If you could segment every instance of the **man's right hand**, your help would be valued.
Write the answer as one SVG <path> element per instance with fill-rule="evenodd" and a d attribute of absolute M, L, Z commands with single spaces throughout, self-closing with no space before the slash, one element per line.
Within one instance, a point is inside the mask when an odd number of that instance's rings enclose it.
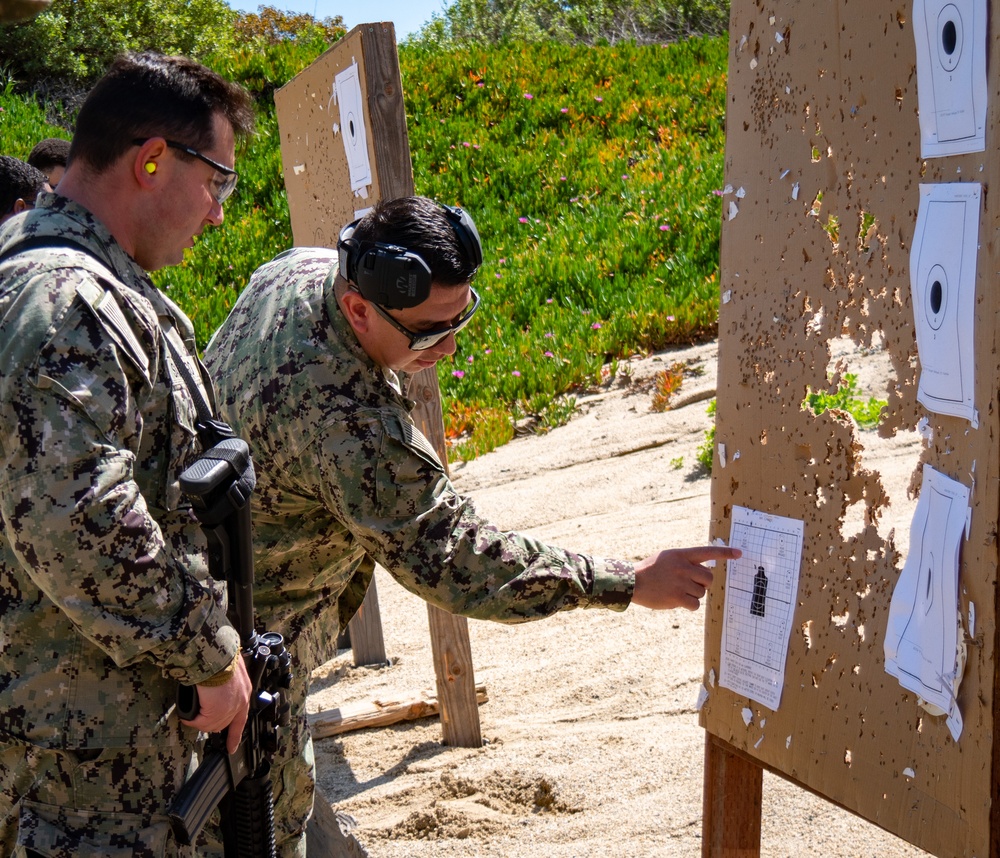
<path fill-rule="evenodd" d="M 194 719 L 181 723 L 207 733 L 216 733 L 224 730 L 228 727 L 226 744 L 228 753 L 233 754 L 238 748 L 248 716 L 248 710 L 252 685 L 242 657 L 236 659 L 236 669 L 231 679 L 222 685 L 214 686 L 196 685 L 200 710 Z"/>

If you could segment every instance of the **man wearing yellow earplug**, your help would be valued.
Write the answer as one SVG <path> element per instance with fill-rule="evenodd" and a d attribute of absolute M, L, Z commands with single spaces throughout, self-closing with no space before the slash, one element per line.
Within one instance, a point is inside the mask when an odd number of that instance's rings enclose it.
<path fill-rule="evenodd" d="M 235 144 L 254 131 L 252 104 L 246 91 L 186 58 L 141 54 L 119 58 L 88 96 L 79 114 L 66 171 L 55 193 L 42 193 L 35 207 L 0 227 L 0 607 L 0 855 L 176 856 L 193 854 L 174 840 L 166 813 L 196 762 L 200 732 L 225 732 L 232 752 L 246 721 L 250 686 L 237 633 L 226 617 L 225 584 L 209 578 L 205 537 L 179 489 L 178 476 L 203 450 L 195 430 L 198 400 L 212 402 L 212 392 L 196 358 L 191 322 L 152 282 L 146 272 L 179 262 L 204 229 L 222 224 L 224 203 L 236 186 Z M 198 686 L 198 716 L 182 724 L 174 706 L 177 684 Z"/>

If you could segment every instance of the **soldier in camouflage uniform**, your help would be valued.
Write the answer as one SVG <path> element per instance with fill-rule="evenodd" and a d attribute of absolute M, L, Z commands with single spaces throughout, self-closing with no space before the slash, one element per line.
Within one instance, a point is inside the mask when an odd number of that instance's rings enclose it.
<path fill-rule="evenodd" d="M 202 229 L 222 223 L 222 202 L 235 183 L 235 139 L 251 134 L 254 122 L 249 94 L 189 59 L 143 54 L 117 59 L 80 110 L 69 166 L 57 193 L 42 194 L 35 209 L 13 217 L 0 230 L 0 605 L 0 853 L 21 856 L 156 856 L 190 854 L 173 840 L 167 818 L 170 803 L 196 762 L 199 731 L 228 731 L 229 746 L 235 750 L 245 721 L 250 684 L 239 650 L 239 637 L 226 618 L 225 586 L 208 578 L 205 537 L 179 491 L 178 473 L 200 454 L 193 394 L 179 368 L 182 362 L 205 398 L 190 322 L 153 284 L 146 272 L 177 263 Z M 174 705 L 178 683 L 197 686 L 202 709 L 199 716 L 182 727 Z"/>
<path fill-rule="evenodd" d="M 455 350 L 455 334 L 470 318 L 479 300 L 469 286 L 482 257 L 478 234 L 469 215 L 418 197 L 381 203 L 341 235 L 341 256 L 323 248 L 292 249 L 259 268 L 205 353 L 219 390 L 221 415 L 249 442 L 257 464 L 258 490 L 254 497 L 256 604 L 264 627 L 286 633 L 298 660 L 292 699 L 297 716 L 294 737 L 280 752 L 287 762 L 276 770 L 276 827 L 282 856 L 305 855 L 303 829 L 312 803 L 312 751 L 305 715 L 308 672 L 335 653 L 335 636 L 360 605 L 377 561 L 407 589 L 444 610 L 480 619 L 519 623 L 580 606 L 624 611 L 631 601 L 654 608 L 697 608 L 713 576 L 701 563 L 739 556 L 735 550 L 711 547 L 662 552 L 637 564 L 589 557 L 547 545 L 527 535 L 504 532 L 478 515 L 470 499 L 457 494 L 433 448 L 413 424 L 401 376 L 427 368 Z M 402 297 L 393 293 L 396 276 L 423 269 L 427 288 Z"/>

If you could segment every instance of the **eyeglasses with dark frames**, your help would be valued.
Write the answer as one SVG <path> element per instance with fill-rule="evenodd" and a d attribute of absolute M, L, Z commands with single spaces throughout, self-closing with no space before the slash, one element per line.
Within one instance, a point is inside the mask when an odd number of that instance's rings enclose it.
<path fill-rule="evenodd" d="M 393 327 L 401 333 L 408 337 L 410 350 L 419 351 L 428 349 L 439 343 L 450 334 L 457 333 L 467 325 L 477 310 L 480 302 L 480 297 L 470 286 L 471 302 L 455 322 L 447 326 L 428 331 L 415 332 L 405 327 L 389 314 L 387 310 L 374 302 L 370 302 L 375 311 Z"/>
<path fill-rule="evenodd" d="M 217 202 L 221 205 L 225 202 L 236 188 L 239 173 L 233 169 L 225 166 L 204 155 L 191 147 L 171 140 L 165 140 L 166 145 L 170 148 L 180 151 L 203 162 L 221 174 L 223 178 L 215 183 L 214 196 Z M 148 140 L 144 139 L 133 139 L 133 145 L 141 146 Z"/>

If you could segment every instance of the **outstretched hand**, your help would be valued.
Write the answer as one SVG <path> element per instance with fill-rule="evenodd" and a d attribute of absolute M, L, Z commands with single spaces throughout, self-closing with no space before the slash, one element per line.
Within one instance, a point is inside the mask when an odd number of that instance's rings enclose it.
<path fill-rule="evenodd" d="M 636 578 L 632 603 L 653 609 L 683 608 L 694 611 L 698 609 L 701 600 L 713 580 L 712 570 L 702 564 L 711 561 L 726 561 L 741 557 L 741 550 L 722 546 L 702 546 L 662 551 L 648 557 L 636 564 Z"/>

